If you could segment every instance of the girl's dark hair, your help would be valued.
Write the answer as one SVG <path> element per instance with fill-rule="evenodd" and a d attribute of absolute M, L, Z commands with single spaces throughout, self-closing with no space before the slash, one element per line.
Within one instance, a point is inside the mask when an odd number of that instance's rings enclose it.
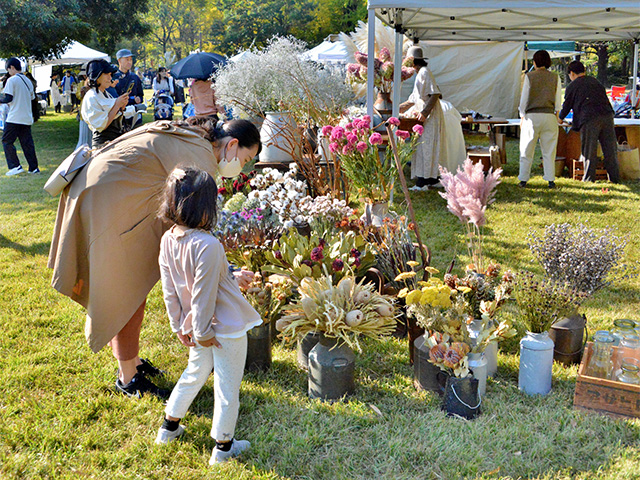
<path fill-rule="evenodd" d="M 157 70 L 156 78 L 157 82 L 160 82 L 162 80 L 160 76 L 161 71 L 162 72 L 166 72 L 166 67 L 159 67 L 158 72 Z"/>
<path fill-rule="evenodd" d="M 168 222 L 188 227 L 211 231 L 217 223 L 217 199 L 218 191 L 215 181 L 209 173 L 194 167 L 177 166 L 170 174 L 165 184 L 162 203 L 159 210 L 158 217 Z"/>
<path fill-rule="evenodd" d="M 247 120 L 234 120 L 224 123 L 220 122 L 208 117 L 191 117 L 185 120 L 175 122 L 176 126 L 196 128 L 200 130 L 203 134 L 204 138 L 214 143 L 220 139 L 229 136 L 238 140 L 239 147 L 247 148 L 258 147 L 258 155 L 262 149 L 260 137 L 260 133 L 253 123 Z"/>
<path fill-rule="evenodd" d="M 421 68 L 427 66 L 427 61 L 423 59 L 418 59 L 414 58 L 413 63 L 414 61 L 414 66 L 417 67 Z"/>
<path fill-rule="evenodd" d="M 540 68 L 540 67 L 551 68 L 551 58 L 549 54 L 546 50 L 537 50 L 533 56 L 533 60 L 536 66 Z"/>

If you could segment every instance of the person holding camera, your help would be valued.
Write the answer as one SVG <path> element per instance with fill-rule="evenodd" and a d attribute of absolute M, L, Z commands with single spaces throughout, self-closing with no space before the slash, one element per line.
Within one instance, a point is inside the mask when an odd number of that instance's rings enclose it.
<path fill-rule="evenodd" d="M 102 59 L 90 61 L 87 66 L 87 74 L 90 88 L 84 96 L 81 107 L 81 117 L 87 124 L 92 132 L 93 147 L 98 147 L 119 137 L 123 132 L 123 113 L 127 108 L 126 115 L 132 117 L 135 113 L 135 107 L 126 107 L 129 100 L 127 93 L 115 98 L 106 89 L 112 85 L 112 75 L 117 68 Z"/>
<path fill-rule="evenodd" d="M 144 95 L 142 82 L 138 76 L 132 70 L 134 61 L 132 52 L 127 49 L 121 49 L 115 54 L 119 65 L 115 73 L 114 71 L 113 79 L 118 81 L 115 87 L 118 96 L 126 94 L 128 98 L 128 106 L 141 105 L 144 101 Z M 142 124 L 142 115 L 137 115 L 133 117 L 125 119 L 123 123 L 124 130 L 128 131 Z"/>

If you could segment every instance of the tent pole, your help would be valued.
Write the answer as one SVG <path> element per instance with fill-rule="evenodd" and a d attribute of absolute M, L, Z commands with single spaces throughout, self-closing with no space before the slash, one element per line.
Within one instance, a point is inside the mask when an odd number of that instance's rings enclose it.
<path fill-rule="evenodd" d="M 639 40 L 635 38 L 634 43 L 634 52 L 633 75 L 633 80 L 631 96 L 632 100 L 632 104 L 633 108 L 635 108 L 637 97 L 638 99 L 638 91 L 636 90 L 636 86 L 638 82 L 638 73 L 639 51 Z"/>
<path fill-rule="evenodd" d="M 373 115 L 374 93 L 374 74 L 373 76 L 374 69 L 375 47 L 375 9 L 371 8 L 368 11 L 368 45 L 367 56 L 368 54 L 367 68 L 368 72 L 367 77 L 367 98 L 366 96 L 367 113 L 371 118 L 371 126 L 373 126 Z"/>
<path fill-rule="evenodd" d="M 401 97 L 401 74 L 403 45 L 403 37 L 401 24 L 402 22 L 402 15 L 401 11 L 397 10 L 395 20 L 395 39 L 394 60 L 393 58 L 394 66 L 393 86 L 392 109 L 392 116 L 398 118 L 399 116 L 399 108 Z"/>

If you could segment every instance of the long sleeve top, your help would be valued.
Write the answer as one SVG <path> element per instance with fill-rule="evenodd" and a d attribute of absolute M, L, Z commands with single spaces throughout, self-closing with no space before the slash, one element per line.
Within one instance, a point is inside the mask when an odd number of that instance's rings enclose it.
<path fill-rule="evenodd" d="M 565 100 L 558 118 L 563 119 L 573 110 L 573 118 L 572 129 L 579 130 L 585 122 L 594 117 L 611 115 L 615 114 L 606 94 L 606 90 L 596 78 L 588 76 L 581 76 L 573 80 L 568 86 L 565 92 Z"/>
<path fill-rule="evenodd" d="M 92 87 L 85 95 L 82 101 L 81 108 L 81 114 L 82 118 L 87 124 L 91 130 L 101 132 L 109 126 L 108 118 L 109 112 L 117 100 L 107 92 L 101 92 Z"/>
<path fill-rule="evenodd" d="M 200 230 L 174 226 L 162 236 L 159 261 L 164 300 L 173 333 L 191 334 L 197 342 L 209 340 L 215 336 L 223 338 L 239 338 L 250 329 L 262 323 L 262 319 L 243 296 L 233 275 L 229 270 L 223 246 L 211 233 Z"/>
<path fill-rule="evenodd" d="M 154 93 L 158 92 L 162 90 L 169 92 L 173 95 L 174 93 L 174 89 L 173 82 L 169 78 L 165 78 L 158 82 L 157 78 L 154 78 L 153 81 L 152 86 Z"/>

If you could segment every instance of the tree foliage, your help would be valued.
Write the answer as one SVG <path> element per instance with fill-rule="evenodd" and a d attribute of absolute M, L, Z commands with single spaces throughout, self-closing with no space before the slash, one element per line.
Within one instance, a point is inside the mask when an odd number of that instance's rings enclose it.
<path fill-rule="evenodd" d="M 146 33 L 146 27 L 138 14 L 146 8 L 148 0 L 0 0 L 0 56 L 28 56 L 42 59 L 59 55 L 71 41 L 88 41 L 93 35 L 104 49 L 111 50 L 119 39 L 125 36 L 132 36 Z"/>

